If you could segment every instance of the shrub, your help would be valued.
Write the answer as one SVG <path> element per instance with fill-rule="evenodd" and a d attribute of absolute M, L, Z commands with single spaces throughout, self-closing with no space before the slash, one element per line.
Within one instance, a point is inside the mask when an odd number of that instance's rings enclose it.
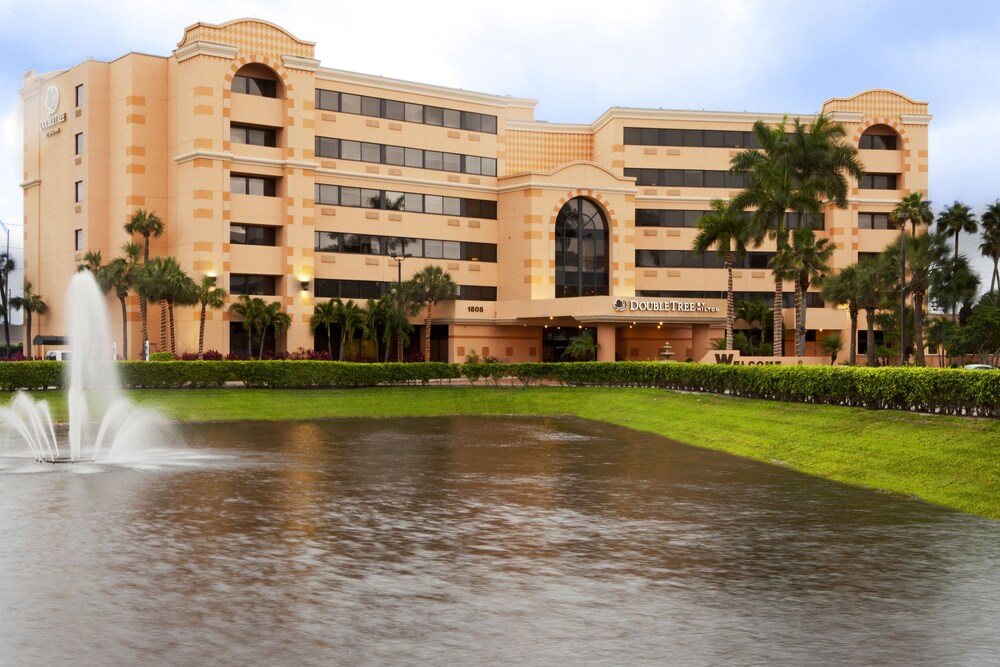
<path fill-rule="evenodd" d="M 157 362 L 172 361 L 174 360 L 174 356 L 171 352 L 166 351 L 162 352 L 155 352 L 150 354 L 149 359 L 151 361 Z"/>

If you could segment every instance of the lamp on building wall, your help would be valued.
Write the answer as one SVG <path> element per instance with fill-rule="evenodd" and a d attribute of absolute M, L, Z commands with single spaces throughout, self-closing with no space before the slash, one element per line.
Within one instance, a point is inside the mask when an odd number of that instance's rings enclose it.
<path fill-rule="evenodd" d="M 310 282 L 309 280 L 301 280 L 300 282 L 301 286 L 301 290 L 306 292 L 309 290 Z"/>
<path fill-rule="evenodd" d="M 405 259 L 413 256 L 407 252 L 402 254 L 392 254 L 391 259 L 397 263 L 397 306 L 398 310 L 397 315 L 397 361 L 402 363 L 403 359 L 402 330 L 403 306 L 401 272 L 402 263 Z"/>

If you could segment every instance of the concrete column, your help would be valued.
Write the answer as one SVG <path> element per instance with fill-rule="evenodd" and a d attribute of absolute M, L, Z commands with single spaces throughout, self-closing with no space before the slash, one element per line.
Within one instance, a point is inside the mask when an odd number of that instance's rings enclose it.
<path fill-rule="evenodd" d="M 615 361 L 616 341 L 616 326 L 612 324 L 597 325 L 597 342 L 599 346 L 597 358 L 598 361 Z"/>
<path fill-rule="evenodd" d="M 699 361 L 707 354 L 711 347 L 710 332 L 710 324 L 694 324 L 692 327 L 692 351 L 691 356 L 694 361 Z M 686 361 L 683 359 L 677 359 L 677 361 Z"/>

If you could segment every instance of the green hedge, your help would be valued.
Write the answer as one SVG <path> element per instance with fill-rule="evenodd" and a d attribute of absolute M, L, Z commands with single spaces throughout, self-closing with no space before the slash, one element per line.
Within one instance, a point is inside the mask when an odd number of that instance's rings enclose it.
<path fill-rule="evenodd" d="M 966 415 L 1000 417 L 1000 372 L 949 369 L 788 366 L 747 366 L 652 362 L 482 363 L 358 363 L 323 361 L 175 361 L 153 362 L 130 361 L 117 363 L 124 388 L 219 387 L 232 380 L 254 388 L 306 388 L 357 387 L 459 379 L 498 385 L 503 378 L 529 386 L 543 381 L 572 385 L 638 386 L 724 394 L 749 398 Z M 0 362 L 0 390 L 63 388 L 63 361 Z"/>

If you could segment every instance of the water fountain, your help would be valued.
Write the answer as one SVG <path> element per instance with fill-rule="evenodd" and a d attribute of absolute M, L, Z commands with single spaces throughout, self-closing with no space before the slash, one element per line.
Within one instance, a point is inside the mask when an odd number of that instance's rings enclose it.
<path fill-rule="evenodd" d="M 80 272 L 72 278 L 68 291 L 70 354 L 68 364 L 69 389 L 67 399 L 69 417 L 67 433 L 68 447 L 60 447 L 47 401 L 37 401 L 19 391 L 7 407 L 0 407 L 0 424 L 16 432 L 37 461 L 51 463 L 110 462 L 132 459 L 139 449 L 169 433 L 170 425 L 156 412 L 138 407 L 122 396 L 114 358 L 112 338 L 104 297 L 90 272 Z"/>

